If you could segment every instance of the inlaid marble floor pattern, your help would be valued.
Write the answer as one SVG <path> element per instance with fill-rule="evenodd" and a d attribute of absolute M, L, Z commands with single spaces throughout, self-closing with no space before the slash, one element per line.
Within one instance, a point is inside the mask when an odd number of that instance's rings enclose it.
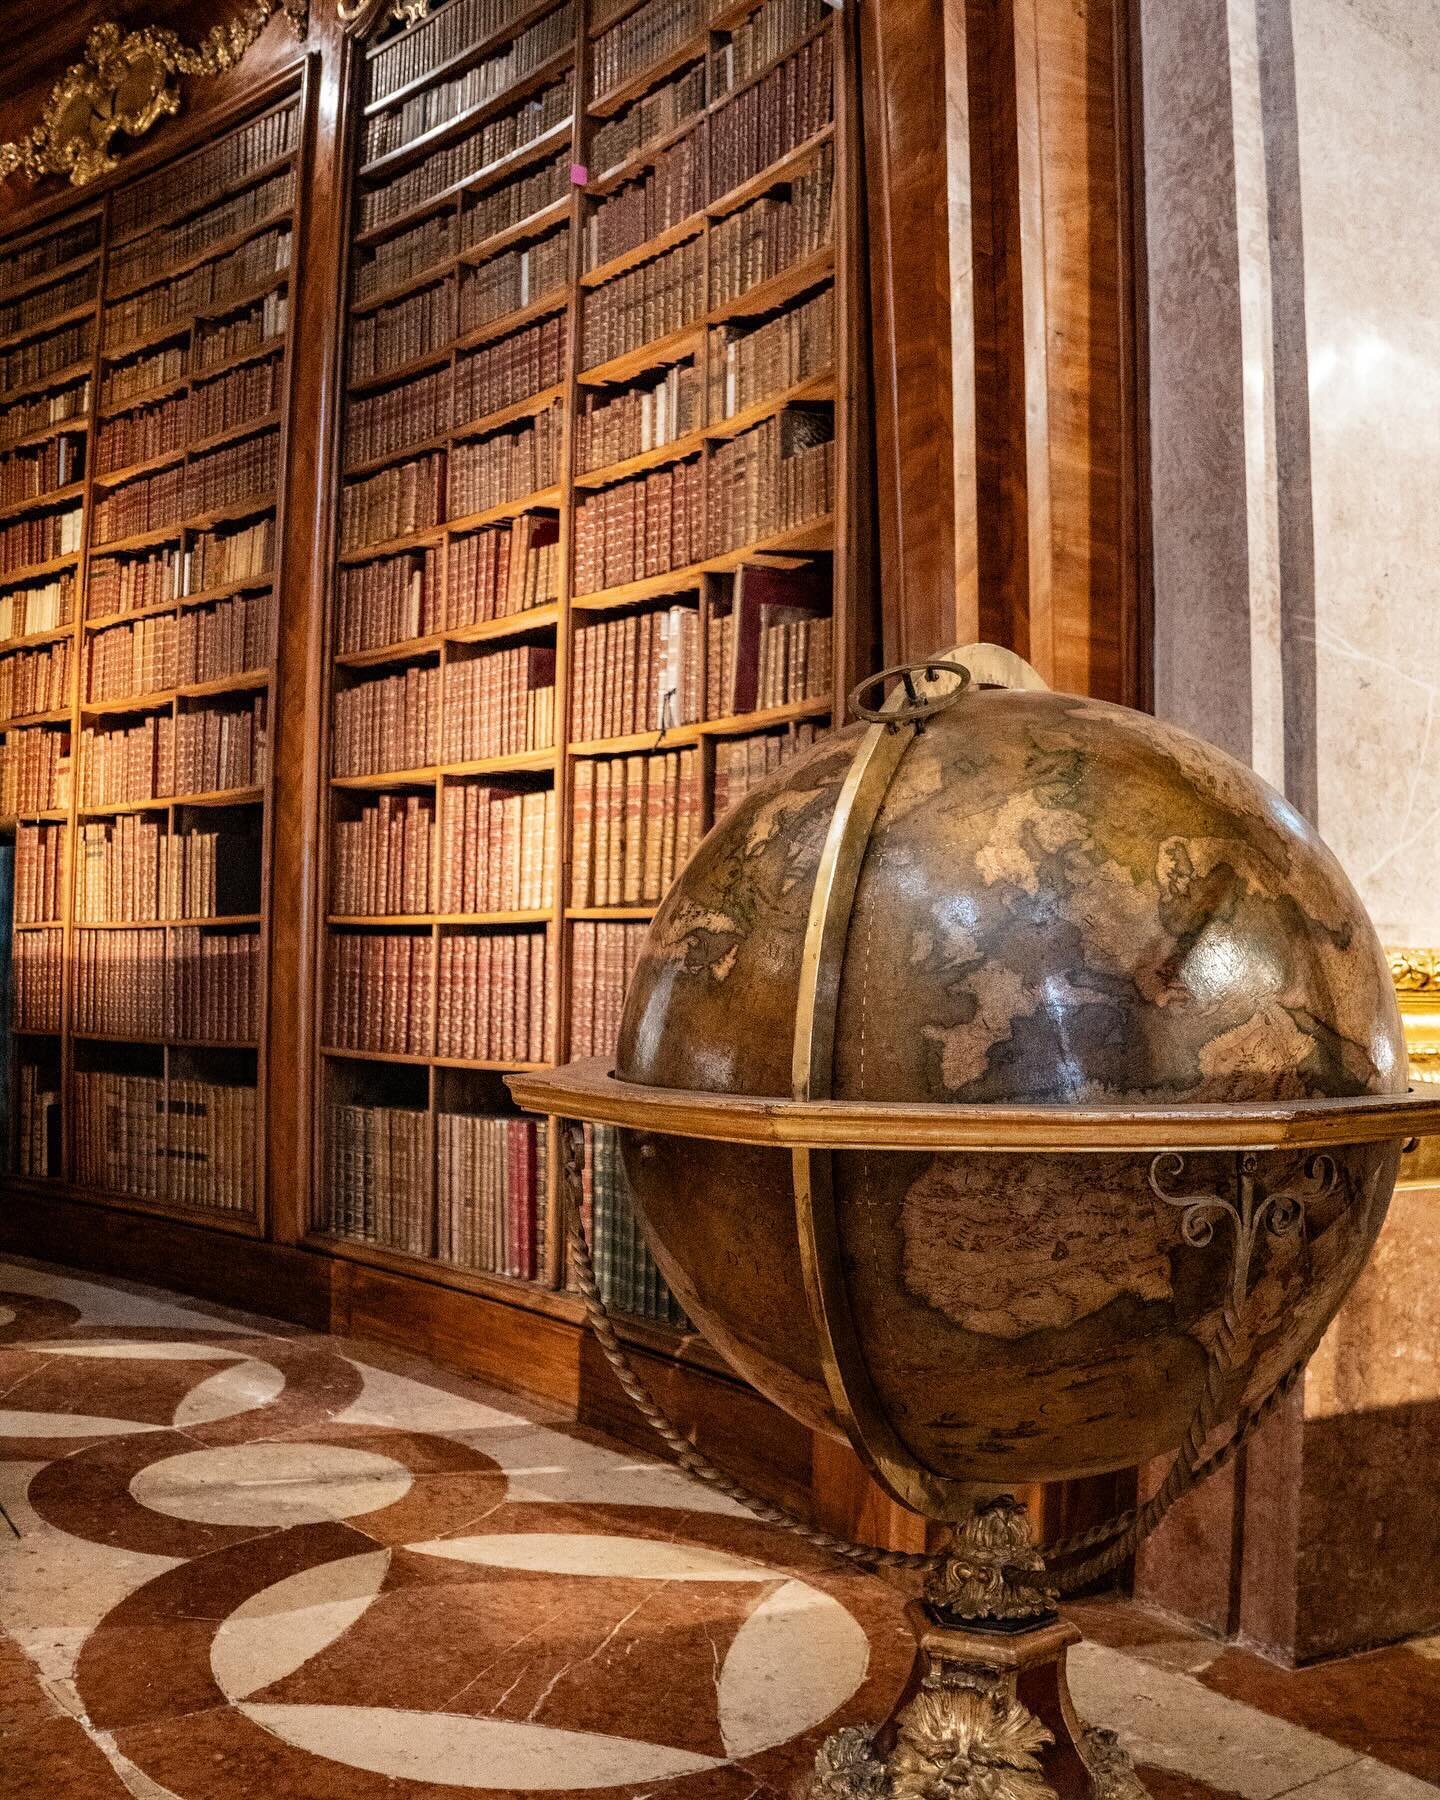
<path fill-rule="evenodd" d="M 372 1345 L 325 1337 L 124 1284 L 0 1258 L 0 1800 L 261 1800 L 426 1800 L 542 1794 L 562 1800 L 779 1800 L 829 1729 L 884 1713 L 909 1663 L 901 1597 L 884 1582 L 834 1564 L 661 1464 L 599 1440 L 557 1416 Z M 1290 1677 L 1119 1603 L 1082 1608 L 1090 1640 L 1074 1658 L 1074 1689 L 1087 1715 L 1121 1729 L 1157 1799 L 1415 1800 L 1440 1793 L 1440 1639 Z"/>

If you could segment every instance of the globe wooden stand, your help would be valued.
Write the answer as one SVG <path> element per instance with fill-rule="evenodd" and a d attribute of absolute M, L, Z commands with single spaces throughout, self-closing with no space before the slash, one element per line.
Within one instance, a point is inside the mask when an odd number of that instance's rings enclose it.
<path fill-rule="evenodd" d="M 1173 1498 L 1218 1466 L 1225 1452 L 1203 1458 L 1233 1374 L 1249 1354 L 1245 1309 L 1258 1239 L 1300 1229 L 1308 1202 L 1333 1191 L 1333 1151 L 1355 1144 L 1404 1141 L 1440 1132 L 1440 1098 L 1416 1093 L 1276 1103 L 1118 1106 L 908 1104 L 714 1095 L 628 1083 L 598 1059 L 507 1079 L 520 1106 L 556 1118 L 567 1135 L 566 1202 L 597 1330 L 625 1386 L 691 1471 L 753 1501 L 669 1430 L 632 1370 L 597 1298 L 580 1220 L 580 1119 L 635 1132 L 789 1149 L 797 1158 L 797 1201 L 811 1294 L 833 1358 L 830 1368 L 852 1442 L 882 1486 L 926 1517 L 955 1525 L 950 1544 L 933 1558 L 904 1557 L 847 1546 L 860 1560 L 929 1566 L 924 1595 L 908 1607 L 918 1646 L 915 1668 L 890 1717 L 873 1731 L 850 1726 L 826 1741 L 796 1800 L 1142 1800 L 1146 1792 L 1113 1735 L 1078 1720 L 1066 1685 L 1065 1656 L 1082 1634 L 1058 1613 L 1058 1585 L 1072 1591 L 1096 1570 L 1118 1566 L 1165 1507 L 1150 1503 L 1124 1531 L 1095 1534 L 1103 1552 L 1053 1574 L 1031 1539 L 1024 1508 L 1007 1495 L 975 1503 L 975 1490 L 898 1461 L 891 1436 L 867 1406 L 865 1377 L 843 1333 L 843 1274 L 833 1232 L 814 1205 L 825 1186 L 806 1181 L 804 1163 L 846 1150 L 1056 1154 L 1134 1152 L 1148 1162 L 1155 1198 L 1182 1211 L 1185 1239 L 1200 1250 L 1220 1240 L 1216 1224 L 1228 1224 L 1229 1300 L 1211 1354 L 1206 1396 L 1162 1492 Z M 1194 1153 L 1234 1157 L 1234 1191 L 1173 1191 Z M 1253 1405 L 1230 1437 L 1232 1451 L 1265 1412 Z M 781 1516 L 761 1501 L 762 1516 Z"/>

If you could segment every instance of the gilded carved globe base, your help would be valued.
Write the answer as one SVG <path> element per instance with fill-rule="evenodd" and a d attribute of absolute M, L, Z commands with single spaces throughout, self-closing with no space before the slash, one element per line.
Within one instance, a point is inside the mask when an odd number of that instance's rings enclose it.
<path fill-rule="evenodd" d="M 1029 667 L 992 646 L 972 646 L 903 672 L 888 699 L 853 696 L 861 718 L 761 784 L 710 833 L 657 912 L 627 998 L 615 1069 L 597 1061 L 509 1079 L 520 1106 L 563 1122 L 566 1207 L 586 1309 L 615 1374 L 685 1469 L 827 1549 L 871 1565 L 924 1570 L 914 1675 L 889 1722 L 830 1739 L 803 1791 L 813 1800 L 1132 1800 L 1144 1792 L 1112 1737 L 1079 1724 L 1065 1688 L 1065 1652 L 1078 1637 L 1056 1602 L 1118 1567 L 1182 1496 L 1237 1451 L 1288 1393 L 1355 1281 L 1383 1223 L 1406 1141 L 1440 1131 L 1440 1096 L 1412 1094 L 1390 970 L 1362 905 L 1333 856 L 1283 798 L 1214 747 L 1129 710 L 1048 691 Z M 745 1490 L 693 1447 L 648 1395 L 600 1302 L 581 1222 L 580 1119 L 614 1126 L 648 1245 L 684 1308 L 735 1370 L 803 1424 L 850 1442 L 890 1496 L 954 1530 L 944 1550 L 922 1558 L 838 1541 Z M 1014 1487 L 1137 1464 L 1174 1451 L 1168 1474 L 1145 1505 L 1070 1540 L 1036 1549 Z"/>

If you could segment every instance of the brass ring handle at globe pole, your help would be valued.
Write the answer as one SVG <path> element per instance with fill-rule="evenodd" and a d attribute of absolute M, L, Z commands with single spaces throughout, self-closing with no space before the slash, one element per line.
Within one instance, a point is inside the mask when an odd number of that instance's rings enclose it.
<path fill-rule="evenodd" d="M 973 677 L 969 667 L 946 656 L 917 664 L 896 665 L 864 678 L 850 692 L 848 704 L 858 717 L 893 732 L 910 723 L 922 729 L 925 721 L 954 705 L 972 685 Z M 878 706 L 865 705 L 861 696 L 893 679 L 897 679 L 905 697 L 903 703 L 895 693 Z M 958 685 L 948 685 L 923 695 L 917 690 L 916 677 L 921 676 L 934 687 L 941 673 L 959 677 Z"/>

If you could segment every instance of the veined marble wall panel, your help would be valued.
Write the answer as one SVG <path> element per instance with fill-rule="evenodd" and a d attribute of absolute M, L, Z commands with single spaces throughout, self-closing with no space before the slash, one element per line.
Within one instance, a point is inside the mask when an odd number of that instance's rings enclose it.
<path fill-rule="evenodd" d="M 1144 71 L 1158 710 L 1247 759 L 1312 819 L 1350 872 L 1385 942 L 1395 946 L 1440 946 L 1440 213 L 1433 170 L 1440 165 L 1440 6 L 1396 0 L 1140 0 Z M 1208 1493 L 1188 1499 L 1137 1558 L 1137 1593 L 1298 1662 L 1436 1628 L 1440 1589 L 1430 1497 L 1440 1473 L 1440 1383 L 1433 1356 L 1436 1193 L 1421 1188 L 1398 1197 L 1370 1268 L 1329 1332 L 1299 1391 Z"/>
<path fill-rule="evenodd" d="M 1440 226 L 1432 172 L 1440 162 L 1440 11 L 1400 0 L 1142 0 L 1147 206 L 1149 236 L 1157 709 L 1248 759 L 1311 816 L 1347 866 L 1387 943 L 1440 944 L 1440 542 Z"/>

